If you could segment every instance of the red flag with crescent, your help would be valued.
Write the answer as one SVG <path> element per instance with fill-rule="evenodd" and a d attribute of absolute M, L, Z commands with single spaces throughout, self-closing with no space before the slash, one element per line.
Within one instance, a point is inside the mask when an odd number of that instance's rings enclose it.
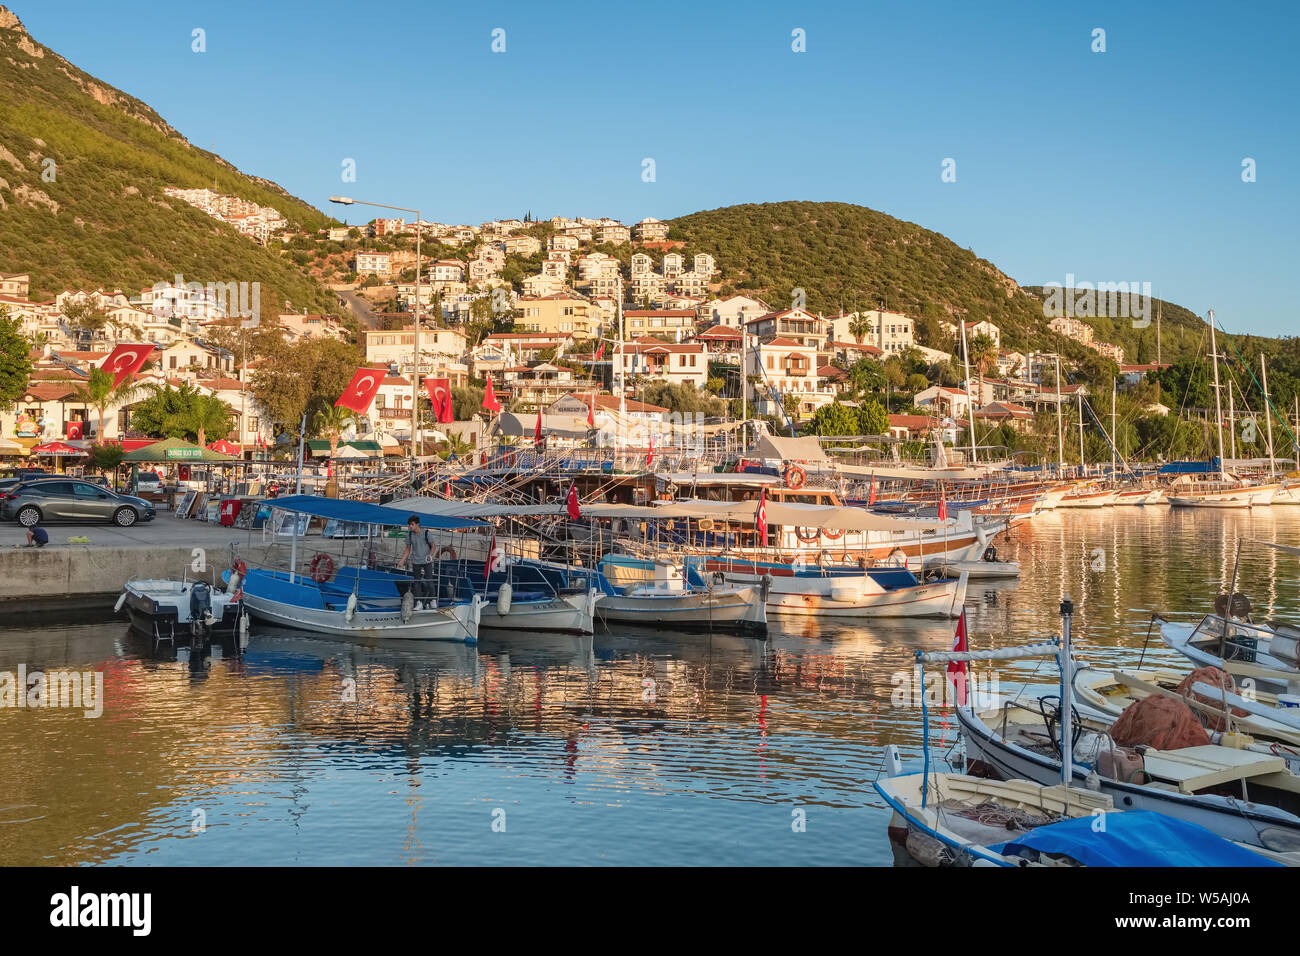
<path fill-rule="evenodd" d="M 766 502 L 765 487 L 761 489 L 760 500 L 756 513 L 756 525 L 760 546 L 766 547 L 768 542 Z"/>
<path fill-rule="evenodd" d="M 425 378 L 425 386 L 438 422 L 443 423 L 449 423 L 454 421 L 454 414 L 451 393 L 451 383 L 449 378 Z"/>
<path fill-rule="evenodd" d="M 947 675 L 949 680 L 955 686 L 956 699 L 959 706 L 964 706 L 966 702 L 966 685 L 968 664 L 964 661 L 950 661 L 947 666 Z M 953 648 L 953 651 L 963 653 L 968 651 L 965 617 L 964 608 L 958 621 Z"/>
<path fill-rule="evenodd" d="M 363 415 L 367 413 L 385 377 L 384 371 L 366 367 L 360 367 L 338 400 L 334 403 L 336 407 L 344 407 Z"/>
<path fill-rule="evenodd" d="M 938 519 L 945 522 L 948 518 L 948 511 L 945 494 L 941 485 L 940 490 L 941 497 L 938 509 Z"/>
<path fill-rule="evenodd" d="M 115 388 L 142 368 L 149 356 L 157 348 L 151 344 L 123 344 L 115 347 L 100 366 L 104 371 L 113 376 L 113 387 Z"/>
<path fill-rule="evenodd" d="M 648 433 L 648 447 L 646 459 L 646 467 L 649 469 L 652 463 L 654 450 L 653 437 L 653 433 Z"/>
<path fill-rule="evenodd" d="M 605 344 L 601 342 L 595 354 L 595 360 L 600 360 L 602 357 L 604 352 Z"/>
<path fill-rule="evenodd" d="M 542 413 L 539 406 L 535 427 L 534 436 L 535 444 L 540 445 L 543 436 L 542 421 Z"/>
<path fill-rule="evenodd" d="M 571 484 L 566 500 L 567 512 L 571 520 L 578 520 L 581 516 L 579 505 L 578 495 L 576 489 L 576 484 Z"/>
<path fill-rule="evenodd" d="M 876 481 L 872 472 L 871 477 L 868 504 L 869 507 L 874 505 L 876 500 Z"/>
<path fill-rule="evenodd" d="M 482 403 L 482 407 L 493 413 L 499 413 L 501 410 L 501 404 L 495 393 L 492 379 L 490 375 L 487 378 L 485 392 Z"/>
<path fill-rule="evenodd" d="M 78 421 L 70 421 L 65 423 L 65 438 L 69 440 L 79 440 L 83 438 L 83 423 Z"/>
<path fill-rule="evenodd" d="M 595 396 L 594 393 L 591 397 L 591 402 L 588 407 L 587 423 L 590 428 L 594 428 L 595 425 L 594 420 L 594 414 Z"/>

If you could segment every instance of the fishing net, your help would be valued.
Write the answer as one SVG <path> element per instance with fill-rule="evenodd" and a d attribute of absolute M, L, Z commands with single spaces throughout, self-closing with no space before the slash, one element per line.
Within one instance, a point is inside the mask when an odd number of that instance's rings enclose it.
<path fill-rule="evenodd" d="M 1236 693 L 1235 679 L 1229 674 L 1219 668 L 1206 666 L 1194 669 L 1175 689 L 1178 694 L 1207 705 L 1223 710 L 1225 704 L 1220 696 L 1197 694 L 1192 689 L 1195 684 L 1199 682 L 1223 689 L 1229 693 Z M 1203 713 L 1201 719 L 1204 725 L 1209 731 L 1218 732 L 1225 730 L 1226 720 L 1218 715 Z M 1246 716 L 1248 712 L 1239 708 L 1228 707 L 1232 715 L 1239 717 Z"/>
<path fill-rule="evenodd" d="M 1149 746 L 1161 750 L 1173 750 L 1206 745 L 1211 742 L 1206 730 L 1188 706 L 1182 701 L 1160 695 L 1153 695 L 1131 703 L 1115 722 L 1111 730 L 1111 736 L 1117 746 L 1126 747 Z"/>

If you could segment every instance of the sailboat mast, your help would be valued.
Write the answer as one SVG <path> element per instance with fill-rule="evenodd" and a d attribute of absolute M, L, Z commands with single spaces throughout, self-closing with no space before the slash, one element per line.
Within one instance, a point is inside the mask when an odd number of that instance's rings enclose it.
<path fill-rule="evenodd" d="M 1064 475 L 1063 432 L 1063 422 L 1062 395 L 1060 383 L 1060 372 L 1059 353 L 1055 357 L 1056 381 L 1055 385 L 1056 393 L 1056 405 L 1058 432 L 1058 475 Z"/>
<path fill-rule="evenodd" d="M 1081 462 L 1080 475 L 1086 474 L 1086 464 L 1084 436 L 1083 397 L 1081 389 L 1078 393 L 1079 427 L 1079 437 Z"/>
<path fill-rule="evenodd" d="M 1117 473 L 1116 448 L 1117 437 L 1116 416 L 1117 386 L 1117 380 L 1113 378 L 1112 385 L 1112 428 L 1111 437 L 1112 459 L 1112 481 Z"/>
<path fill-rule="evenodd" d="M 1267 426 L 1267 446 L 1269 461 L 1269 473 L 1271 478 L 1275 473 L 1273 436 L 1271 422 L 1271 404 L 1269 399 L 1265 356 L 1261 353 L 1260 357 L 1261 365 L 1261 380 L 1265 403 L 1264 410 Z"/>
<path fill-rule="evenodd" d="M 968 410 L 969 428 L 972 446 L 971 451 L 971 464 L 977 464 L 977 457 L 974 415 L 975 410 L 970 387 L 970 368 L 964 317 L 961 321 L 961 336 L 967 398 L 968 398 Z"/>
<path fill-rule="evenodd" d="M 1237 451 L 1235 427 L 1235 399 L 1233 383 L 1230 378 L 1227 388 L 1229 395 L 1229 404 L 1228 427 L 1230 438 L 1230 455 L 1232 460 L 1237 459 Z"/>
<path fill-rule="evenodd" d="M 1213 387 L 1215 392 L 1216 412 L 1216 429 L 1218 436 L 1218 445 L 1221 468 L 1221 476 L 1225 481 L 1227 477 L 1224 460 L 1223 423 L 1221 401 L 1217 347 L 1217 340 L 1215 330 L 1213 309 L 1208 311 L 1208 321 L 1210 326 L 1213 364 Z"/>

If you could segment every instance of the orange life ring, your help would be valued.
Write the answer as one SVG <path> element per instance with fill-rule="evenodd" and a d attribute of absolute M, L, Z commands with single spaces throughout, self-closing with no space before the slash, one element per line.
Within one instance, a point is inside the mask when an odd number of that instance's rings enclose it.
<path fill-rule="evenodd" d="M 810 533 L 806 533 L 804 528 L 796 526 L 795 530 L 796 536 L 800 542 L 807 544 L 814 543 L 819 541 L 821 532 L 820 529 L 813 529 Z"/>
<path fill-rule="evenodd" d="M 844 532 L 842 529 L 838 530 L 834 530 L 823 528 L 821 531 L 822 535 L 829 540 L 838 540 L 843 536 Z"/>
<path fill-rule="evenodd" d="M 314 556 L 309 566 L 310 577 L 317 583 L 323 583 L 329 581 L 333 575 L 335 566 L 331 556 L 322 552 Z"/>
<path fill-rule="evenodd" d="M 448 545 L 440 548 L 437 554 L 438 558 L 442 559 L 445 554 L 448 557 L 452 560 L 457 560 L 457 554 L 454 548 Z"/>
<path fill-rule="evenodd" d="M 784 473 L 784 479 L 787 488 L 791 490 L 798 490 L 804 487 L 806 480 L 806 472 L 800 465 L 791 463 L 786 469 Z"/>

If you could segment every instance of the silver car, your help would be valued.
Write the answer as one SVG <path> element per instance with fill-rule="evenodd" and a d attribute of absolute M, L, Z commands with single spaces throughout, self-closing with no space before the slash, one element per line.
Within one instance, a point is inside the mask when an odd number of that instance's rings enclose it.
<path fill-rule="evenodd" d="M 0 519 L 15 520 L 24 527 L 32 527 L 42 522 L 53 521 L 90 522 L 107 520 L 121 527 L 129 527 L 140 521 L 150 521 L 156 516 L 153 505 L 142 499 L 115 492 L 90 482 L 73 479 L 48 478 L 23 483 L 0 493 Z"/>

